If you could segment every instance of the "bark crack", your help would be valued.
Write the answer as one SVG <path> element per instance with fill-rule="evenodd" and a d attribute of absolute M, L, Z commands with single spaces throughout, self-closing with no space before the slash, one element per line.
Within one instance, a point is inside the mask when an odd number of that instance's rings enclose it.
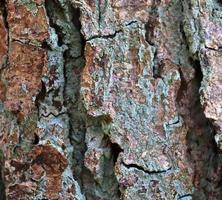
<path fill-rule="evenodd" d="M 113 34 L 109 35 L 96 35 L 91 37 L 86 40 L 87 42 L 92 40 L 95 39 L 112 39 L 116 37 L 116 35 L 123 32 L 122 30 L 117 30 L 119 31 L 115 31 Z"/>
<path fill-rule="evenodd" d="M 95 35 L 87 39 L 86 38 L 86 42 L 90 41 L 94 39 L 112 39 L 116 37 L 118 35 L 116 34 L 122 33 L 124 32 L 124 28 L 132 25 L 138 23 L 138 21 L 134 20 L 128 23 L 122 28 L 118 30 L 116 30 L 113 34 L 105 35 Z"/>
<path fill-rule="evenodd" d="M 178 200 L 181 199 L 188 197 L 192 197 L 192 194 L 185 194 L 181 196 L 179 196 Z"/>
<path fill-rule="evenodd" d="M 152 171 L 144 169 L 143 167 L 136 164 L 127 164 L 122 161 L 121 163 L 127 168 L 130 169 L 135 169 L 140 171 L 144 171 L 143 172 L 150 175 L 155 174 L 160 174 L 169 172 L 172 168 L 172 167 L 167 168 L 169 169 L 164 170 Z"/>
<path fill-rule="evenodd" d="M 218 52 L 222 52 L 222 47 L 215 48 L 209 47 L 208 48 L 205 44 L 205 49 L 207 49 Z"/>
<path fill-rule="evenodd" d="M 157 52 L 158 54 L 158 49 L 156 44 L 155 43 L 155 30 L 157 25 L 158 27 L 158 20 L 159 16 L 158 9 L 158 2 L 157 2 L 154 0 L 152 6 L 151 5 L 150 17 L 148 21 L 145 25 L 145 38 L 147 42 L 152 48 L 153 55 L 152 62 L 152 66 L 153 78 L 158 79 L 156 78 L 160 78 L 163 80 L 160 74 L 158 66 L 158 61 L 159 63 Z"/>
<path fill-rule="evenodd" d="M 187 151 L 187 155 L 190 162 L 193 168 L 195 174 L 193 179 L 195 190 L 192 196 L 195 198 L 208 198 L 210 193 L 208 189 L 210 187 L 212 192 L 217 190 L 217 185 L 216 181 L 211 178 L 217 169 L 219 162 L 218 158 L 218 154 L 216 150 L 216 143 L 214 138 L 215 130 L 213 126 L 211 121 L 205 116 L 203 108 L 200 101 L 200 89 L 203 77 L 199 55 L 201 50 L 191 52 L 191 47 L 192 43 L 188 40 L 186 32 L 184 30 L 184 24 L 181 24 L 180 29 L 184 42 L 187 46 L 187 50 L 189 51 L 189 61 L 191 66 L 194 70 L 194 75 L 193 79 L 188 82 L 186 81 L 185 76 L 181 67 L 180 66 L 179 70 L 181 81 L 181 85 L 177 95 L 178 111 L 184 120 L 184 124 L 188 127 L 187 140 L 188 147 Z M 197 184 L 201 182 L 207 182 L 207 185 Z M 183 196 L 179 199 L 186 197 L 187 196 Z M 189 112 L 189 115 L 185 114 Z M 201 156 L 197 156 L 201 153 Z"/>

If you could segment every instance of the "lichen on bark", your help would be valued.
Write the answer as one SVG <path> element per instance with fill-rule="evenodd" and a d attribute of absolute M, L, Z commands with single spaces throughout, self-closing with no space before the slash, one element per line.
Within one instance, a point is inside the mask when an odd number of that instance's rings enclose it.
<path fill-rule="evenodd" d="M 126 200 L 153 199 L 220 199 L 222 194 L 221 177 L 222 126 L 220 65 L 221 61 L 222 3 L 215 0 L 142 0 L 137 1 L 113 0 L 0 0 L 0 166 L 0 199 L 48 199 L 109 200 L 122 199 Z"/>

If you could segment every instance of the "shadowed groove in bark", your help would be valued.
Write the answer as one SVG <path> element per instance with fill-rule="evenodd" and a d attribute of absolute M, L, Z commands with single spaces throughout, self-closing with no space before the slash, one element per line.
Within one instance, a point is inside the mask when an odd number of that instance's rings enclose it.
<path fill-rule="evenodd" d="M 118 144 L 114 143 L 113 144 L 110 140 L 111 148 L 111 153 L 112 151 L 114 166 L 117 161 L 118 157 L 121 152 L 123 152 L 123 150 Z"/>
<path fill-rule="evenodd" d="M 80 9 L 74 8 L 70 5 L 69 1 L 65 1 L 67 5 L 62 6 L 59 1 L 53 0 L 46 0 L 46 8 L 49 18 L 50 22 L 56 30 L 58 37 L 59 41 L 59 46 L 65 45 L 66 49 L 63 54 L 64 62 L 64 75 L 65 83 L 63 97 L 64 95 L 64 103 L 67 108 L 67 112 L 69 119 L 69 136 L 70 142 L 74 148 L 72 159 L 71 161 L 73 169 L 73 175 L 78 182 L 81 187 L 81 174 L 83 166 L 83 162 L 85 150 L 85 117 L 84 110 L 80 109 L 79 99 L 79 95 L 81 75 L 85 61 L 83 56 L 84 52 L 84 48 L 85 42 L 83 37 L 80 32 L 81 26 L 79 19 L 80 15 Z M 58 23 L 58 19 L 59 19 L 61 23 Z"/>
<path fill-rule="evenodd" d="M 203 108 L 200 102 L 200 91 L 201 83 L 203 79 L 202 66 L 201 66 L 205 60 L 200 61 L 200 57 L 201 51 L 197 49 L 197 52 L 193 52 L 190 59 L 191 66 L 195 69 L 195 76 L 193 80 L 188 84 L 183 77 L 182 70 L 180 74 L 182 81 L 180 93 L 177 99 L 179 107 L 186 106 L 189 111 L 193 123 L 189 123 L 185 116 L 184 117 L 185 124 L 189 127 L 187 135 L 188 152 L 187 153 L 188 158 L 193 166 L 194 173 L 195 175 L 193 181 L 195 189 L 193 196 L 194 199 L 220 199 L 222 194 L 221 180 L 221 176 L 222 172 L 221 169 L 222 159 L 220 154 L 217 150 L 217 145 L 214 137 L 216 133 L 216 128 L 211 120 L 206 118 Z M 192 45 L 189 40 L 190 35 L 189 30 L 187 32 L 185 25 L 182 22 L 180 30 L 188 50 L 191 53 Z M 184 18 L 190 18 L 187 15 L 186 17 L 185 6 L 181 0 L 182 10 L 184 14 Z M 188 1 L 189 10 L 192 11 L 192 3 Z M 189 95 L 188 102 L 183 105 L 185 99 Z M 194 20 L 198 25 L 198 18 Z M 192 42 L 198 42 L 197 40 Z"/>
<path fill-rule="evenodd" d="M 66 108 L 67 107 L 70 125 L 69 136 L 70 141 L 74 149 L 73 152 L 73 156 L 71 161 L 73 169 L 73 175 L 78 182 L 87 199 L 94 199 L 99 198 L 106 199 L 111 198 L 118 199 L 120 195 L 120 192 L 118 188 L 118 184 L 114 172 L 115 163 L 120 152 L 122 151 L 118 145 L 112 144 L 108 137 L 103 132 L 101 125 L 103 118 L 93 119 L 88 117 L 84 108 L 83 103 L 80 97 L 80 85 L 82 73 L 85 63 L 84 53 L 85 41 L 80 31 L 81 27 L 80 19 L 80 10 L 71 6 L 67 0 L 65 7 L 61 5 L 58 1 L 52 1 L 46 0 L 46 9 L 51 23 L 59 36 L 59 45 L 66 45 L 67 47 L 64 53 L 64 65 L 65 87 L 64 95 Z M 86 126 L 90 126 L 90 123 L 94 129 L 98 129 L 102 136 L 101 145 L 103 146 L 94 147 L 103 152 L 101 169 L 103 170 L 102 174 L 98 176 L 90 171 L 84 164 L 85 156 L 87 150 L 86 133 L 90 135 L 94 133 L 87 132 Z M 61 22 L 59 24 L 57 19 Z M 108 153 L 110 156 L 105 155 Z M 109 38 L 109 36 L 103 38 Z M 94 136 L 98 138 L 98 135 Z"/>
<path fill-rule="evenodd" d="M 181 11 L 184 15 L 179 23 L 179 33 L 181 34 L 182 42 L 186 47 L 188 53 L 181 56 L 187 56 L 188 63 L 186 67 L 192 67 L 194 70 L 194 75 L 193 79 L 188 82 L 186 80 L 188 79 L 187 74 L 183 72 L 185 66 L 180 65 L 179 72 L 180 73 L 181 85 L 176 97 L 177 103 L 177 110 L 184 120 L 184 124 L 188 129 L 186 138 L 187 142 L 187 159 L 189 160 L 191 168 L 193 169 L 193 179 L 194 191 L 192 195 L 190 194 L 194 199 L 210 199 L 208 198 L 220 199 L 222 189 L 220 185 L 221 181 L 221 157 L 217 150 L 217 146 L 214 137 L 216 132 L 215 128 L 210 120 L 206 118 L 203 108 L 200 101 L 200 91 L 201 83 L 203 78 L 203 74 L 201 68 L 201 63 L 199 57 L 200 52 L 196 52 L 193 55 L 190 50 L 192 48 L 185 31 L 184 18 L 186 14 L 184 10 L 183 4 L 181 0 Z"/>
<path fill-rule="evenodd" d="M 87 116 L 87 126 L 89 127 L 86 132 L 86 140 L 87 150 L 85 154 L 84 160 L 84 164 L 82 176 L 83 190 L 85 193 L 87 200 L 102 199 L 107 200 L 111 199 L 115 200 L 120 199 L 121 194 L 119 189 L 119 185 L 116 178 L 114 170 L 117 159 L 118 159 L 119 153 L 123 151 L 119 145 L 112 142 L 108 134 L 104 133 L 104 126 L 110 126 L 105 121 L 106 116 L 95 117 L 91 117 Z M 98 152 L 100 156 L 98 160 L 96 156 L 94 159 L 94 152 Z M 91 166 L 100 169 L 96 172 L 92 170 Z M 99 164 L 95 164 L 96 161 Z M 94 143 L 93 141 L 97 141 Z"/>
<path fill-rule="evenodd" d="M 158 11 L 158 6 L 160 2 L 159 0 L 153 0 L 153 2 L 151 8 L 150 17 L 148 21 L 145 25 L 145 37 L 148 44 L 152 47 L 153 51 L 153 67 L 152 65 L 153 71 L 153 77 L 156 78 L 160 78 L 159 70 L 158 69 L 158 65 L 159 61 L 157 57 L 157 51 L 158 45 L 156 44 L 155 37 L 155 29 L 158 23 L 159 14 Z"/>
<path fill-rule="evenodd" d="M 214 137 L 215 133 L 215 128 L 210 120 L 206 118 L 200 100 L 200 95 L 199 91 L 203 77 L 198 52 L 195 52 L 195 55 L 191 55 L 190 51 L 191 47 L 188 45 L 191 45 L 187 38 L 184 30 L 183 17 L 180 15 L 178 19 L 174 24 L 179 24 L 179 33 L 176 37 L 181 37 L 181 42 L 186 48 L 185 54 L 177 55 L 179 62 L 177 63 L 180 67 L 179 69 L 181 84 L 177 97 L 177 110 L 184 120 L 184 125 L 188 128 L 187 137 L 187 147 L 188 149 L 187 156 L 194 174 L 193 183 L 195 190 L 192 196 L 196 199 L 207 199 L 211 197 L 218 199 L 221 197 L 221 186 L 219 186 L 221 181 L 220 174 L 221 157 L 218 153 Z M 158 23 L 161 25 L 161 18 L 158 22 L 158 10 L 159 2 L 154 0 L 153 3 L 150 17 L 145 27 L 146 31 L 146 40 L 153 49 L 153 74 L 154 78 L 161 78 L 158 71 L 158 66 L 159 62 L 157 52 L 159 45 L 159 39 L 155 35 L 155 29 L 158 29 Z M 195 72 L 194 78 L 189 82 L 185 82 L 188 78 L 186 73 L 183 73 L 183 67 L 192 67 Z M 179 5 L 178 8 L 181 9 L 181 13 L 185 14 L 182 4 L 182 1 L 178 1 Z M 180 57 L 183 60 L 188 60 L 184 63 L 180 63 Z"/>
<path fill-rule="evenodd" d="M 42 88 L 41 86 L 41 91 L 39 93 L 36 97 L 35 101 L 35 105 L 37 109 L 38 114 L 38 118 L 40 119 L 40 115 L 39 111 L 40 101 L 41 103 L 44 99 L 46 95 L 46 90 L 45 83 L 42 81 L 41 80 Z"/>
<path fill-rule="evenodd" d="M 218 163 L 220 159 L 217 151 L 216 144 L 214 139 L 215 131 L 213 127 L 211 122 L 205 117 L 200 101 L 199 88 L 200 88 L 203 75 L 202 76 L 201 67 L 199 61 L 197 60 L 190 59 L 191 64 L 195 70 L 195 76 L 193 80 L 188 84 L 185 80 L 184 75 L 180 69 L 181 83 L 181 87 L 179 91 L 177 99 L 178 105 L 178 110 L 183 118 L 185 124 L 188 128 L 187 137 L 187 142 L 188 148 L 187 153 L 188 159 L 193 167 L 194 172 L 194 176 L 193 181 L 195 189 L 192 195 L 194 199 L 204 199 L 213 196 L 216 198 L 220 195 L 220 189 L 218 189 L 217 185 L 221 178 L 215 177 L 215 174 L 218 174 Z M 185 106 L 188 111 L 190 116 L 186 116 L 181 113 L 181 109 Z M 191 118 L 192 122 L 189 121 Z"/>

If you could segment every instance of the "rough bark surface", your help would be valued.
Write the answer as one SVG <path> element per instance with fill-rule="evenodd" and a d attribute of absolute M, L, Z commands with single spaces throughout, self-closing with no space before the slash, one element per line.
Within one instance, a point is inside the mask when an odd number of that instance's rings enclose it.
<path fill-rule="evenodd" d="M 222 2 L 218 0 L 0 0 L 0 199 L 6 200 L 58 200 L 119 200 L 197 199 L 218 200 L 222 198 L 222 79 Z"/>

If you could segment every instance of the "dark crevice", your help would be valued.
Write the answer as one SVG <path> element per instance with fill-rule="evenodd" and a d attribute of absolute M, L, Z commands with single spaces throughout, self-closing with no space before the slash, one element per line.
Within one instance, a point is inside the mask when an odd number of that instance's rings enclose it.
<path fill-rule="evenodd" d="M 122 29 L 116 30 L 113 34 L 105 35 L 95 35 L 85 40 L 87 41 L 85 42 L 90 41 L 94 39 L 111 39 L 115 38 L 117 34 L 122 33 L 124 32 L 124 28 L 120 28 Z M 134 20 L 130 22 L 125 25 L 125 27 L 131 26 L 132 25 L 138 23 L 138 21 Z"/>
<path fill-rule="evenodd" d="M 154 42 L 152 41 L 153 39 L 152 40 L 153 37 L 152 32 L 154 28 L 154 25 L 151 21 L 150 19 L 145 25 L 145 31 L 146 29 L 145 36 L 147 42 L 150 46 L 154 46 Z"/>
<path fill-rule="evenodd" d="M 42 114 L 39 116 L 46 118 L 50 116 L 50 115 L 56 117 L 58 117 L 62 115 L 67 114 L 67 112 L 63 112 L 56 114 L 55 114 L 51 112 L 46 115 Z"/>
<path fill-rule="evenodd" d="M 181 199 L 188 197 L 192 197 L 192 194 L 184 194 L 186 195 L 179 196 L 178 200 Z"/>
<path fill-rule="evenodd" d="M 86 114 L 81 101 L 80 96 L 80 84 L 82 73 L 85 63 L 84 55 L 85 43 L 86 42 L 80 30 L 81 29 L 80 16 L 80 8 L 74 8 L 68 0 L 65 5 L 61 5 L 59 1 L 46 0 L 46 8 L 49 18 L 50 26 L 54 28 L 59 38 L 59 46 L 64 45 L 68 47 L 63 53 L 63 57 L 64 65 L 63 70 L 64 78 L 64 82 L 65 80 L 63 93 L 64 101 L 64 105 L 67 109 L 67 113 L 62 113 L 68 115 L 69 121 L 69 135 L 68 137 L 72 146 L 74 147 L 74 151 L 72 153 L 72 158 L 70 161 L 71 164 L 72 162 L 73 176 L 78 183 L 84 194 L 83 180 L 85 176 L 91 183 L 94 179 L 88 175 L 89 173 L 85 170 L 84 165 L 84 155 L 86 151 L 85 137 L 86 129 Z M 59 24 L 57 19 L 61 22 Z"/>
<path fill-rule="evenodd" d="M 135 24 L 139 22 L 135 20 L 134 20 L 130 22 L 125 25 L 127 27 L 128 26 L 132 26 L 130 25 Z"/>
<path fill-rule="evenodd" d="M 1 5 L 0 6 L 0 10 L 3 16 L 4 24 L 7 30 L 9 30 L 9 27 L 7 19 L 8 14 L 7 11 L 7 1 L 5 0 L 0 0 Z"/>
<path fill-rule="evenodd" d="M 106 147 L 110 148 L 113 159 L 114 164 L 114 166 L 117 161 L 118 157 L 121 152 L 123 152 L 123 150 L 120 146 L 120 145 L 116 143 L 112 143 L 112 141 L 111 141 L 109 136 L 108 135 L 104 135 L 101 147 L 104 148 L 108 148 Z"/>
<path fill-rule="evenodd" d="M 180 119 L 178 117 L 178 120 L 172 123 L 168 123 L 167 122 L 166 127 L 174 126 L 180 123 Z"/>
<path fill-rule="evenodd" d="M 81 9 L 77 8 L 71 7 L 73 17 L 72 15 L 72 22 L 73 24 L 79 32 L 81 35 L 80 31 L 82 26 L 80 22 L 80 13 L 81 15 L 80 10 Z"/>
<path fill-rule="evenodd" d="M 63 94 L 64 100 L 64 106 L 68 107 L 66 106 L 68 106 L 68 102 L 66 98 L 66 90 L 68 79 L 67 73 L 67 69 L 66 66 L 68 61 L 70 57 L 70 53 L 68 48 L 67 50 L 65 50 L 63 54 L 64 58 L 64 66 L 63 70 L 64 78 L 64 83 L 65 81 L 64 86 Z"/>
<path fill-rule="evenodd" d="M 41 84 L 42 86 L 40 92 L 38 94 L 35 99 L 35 105 L 38 111 L 38 115 L 40 118 L 39 107 L 41 102 L 45 99 L 46 93 L 46 87 L 44 82 L 42 81 L 41 80 Z"/>
<path fill-rule="evenodd" d="M 194 71 L 194 76 L 192 80 L 188 82 L 186 80 L 182 68 L 179 69 L 181 81 L 181 85 L 179 91 L 177 95 L 177 108 L 180 115 L 183 118 L 185 126 L 189 127 L 188 128 L 187 137 L 187 157 L 190 162 L 194 172 L 193 182 L 195 189 L 194 193 L 191 195 L 195 199 L 217 199 L 221 198 L 221 192 L 222 188 L 217 186 L 221 180 L 220 175 L 221 177 L 221 160 L 220 156 L 217 151 L 217 146 L 214 137 L 217 129 L 213 126 L 213 122 L 206 117 L 202 106 L 200 100 L 201 90 L 200 92 L 201 85 L 203 78 L 203 74 L 201 68 L 203 63 L 208 61 L 202 58 L 200 64 L 200 56 L 197 51 L 194 55 L 190 53 L 189 64 L 193 67 Z M 184 42 L 187 46 L 187 51 L 190 52 L 189 41 L 186 35 L 184 28 L 184 23 L 181 22 L 180 27 L 180 31 L 182 38 Z M 191 4 L 190 7 L 191 10 Z"/>
<path fill-rule="evenodd" d="M 205 44 L 205 49 L 208 49 L 213 51 L 220 52 L 222 51 L 222 47 L 215 48 L 207 47 Z"/>
<path fill-rule="evenodd" d="M 197 82 L 199 88 L 201 87 L 201 83 L 203 78 L 203 76 L 201 68 L 200 61 L 198 60 L 192 60 L 192 58 L 190 58 L 190 61 L 192 65 L 195 70 L 195 78 Z"/>
<path fill-rule="evenodd" d="M 50 26 L 55 29 L 55 31 L 58 37 L 58 46 L 65 46 L 67 47 L 65 51 L 63 51 L 63 75 L 64 81 L 63 96 L 64 100 L 63 105 L 67 108 L 67 112 L 58 114 L 60 115 L 65 113 L 68 117 L 68 139 L 74 150 L 71 153 L 69 162 L 73 171 L 73 177 L 78 183 L 84 195 L 83 179 L 85 175 L 90 181 L 94 180 L 90 177 L 88 177 L 88 173 L 84 170 L 84 155 L 86 151 L 85 137 L 86 129 L 86 115 L 79 97 L 80 97 L 80 84 L 83 68 L 85 64 L 84 54 L 85 44 L 85 40 L 80 30 L 81 29 L 80 16 L 80 9 L 72 6 L 70 1 L 65 1 L 63 6 L 60 1 L 54 0 L 46 0 L 45 5 L 49 20 Z M 50 49 L 48 44 L 46 42 L 46 48 Z M 49 113 L 57 117 L 59 116 Z"/>
<path fill-rule="evenodd" d="M 64 44 L 62 31 L 59 25 L 56 24 L 57 19 L 58 21 L 57 17 L 53 16 L 54 14 L 54 12 L 58 12 L 62 13 L 61 8 L 57 5 L 60 5 L 53 0 L 46 0 L 45 2 L 45 6 L 47 13 L 49 21 L 49 23 L 50 27 L 54 28 L 57 36 L 58 38 L 58 43 L 57 43 L 60 48 L 63 44 Z M 54 11 L 51 10 L 53 7 Z"/>
<path fill-rule="evenodd" d="M 48 41 L 43 41 L 41 45 L 41 48 L 47 50 L 48 51 L 52 51 L 52 50 L 51 46 L 46 42 Z"/>
<path fill-rule="evenodd" d="M 62 31 L 60 27 L 61 26 L 58 26 L 52 19 L 54 18 L 50 17 L 49 16 L 49 21 L 51 21 L 50 26 L 54 28 L 58 38 L 58 42 L 57 43 L 60 48 L 64 43 L 63 40 L 63 36 Z"/>
<path fill-rule="evenodd" d="M 110 146 L 111 150 L 111 153 L 113 157 L 113 170 L 119 157 L 119 154 L 124 151 L 123 150 L 119 145 L 120 144 L 115 143 L 111 143 L 111 148 Z M 116 190 L 117 195 L 119 198 L 120 199 L 121 199 L 121 195 L 120 186 L 117 180 L 115 181 L 118 183 L 117 192 Z M 115 177 L 115 174 L 114 175 Z"/>
<path fill-rule="evenodd" d="M 87 41 L 89 41 L 95 39 L 111 39 L 115 38 L 117 34 L 123 32 L 123 30 L 118 30 L 113 33 L 114 34 L 108 35 L 96 35 L 91 37 L 86 40 Z"/>
<path fill-rule="evenodd" d="M 183 119 L 185 124 L 189 129 L 187 133 L 187 146 L 188 144 L 187 155 L 189 160 L 193 167 L 194 171 L 194 184 L 195 190 L 193 194 L 194 198 L 208 198 L 211 194 L 212 190 L 216 190 L 215 178 L 213 181 L 211 176 L 215 176 L 215 172 L 217 171 L 217 161 L 218 155 L 216 147 L 216 143 L 214 139 L 215 131 L 210 120 L 205 117 L 203 109 L 200 102 L 200 96 L 199 91 L 203 77 L 199 60 L 194 59 L 190 58 L 190 65 L 195 69 L 194 77 L 188 84 L 186 81 L 184 75 L 181 69 L 179 69 L 181 80 L 181 85 L 179 91 L 177 95 L 178 109 L 179 114 L 181 115 Z M 215 198 L 217 195 L 215 192 Z M 186 112 L 183 111 L 186 110 Z"/>
<path fill-rule="evenodd" d="M 42 80 L 41 83 L 41 89 L 40 91 L 35 98 L 35 102 L 34 100 L 35 106 L 37 111 L 38 121 L 41 119 L 42 115 L 41 113 L 40 115 L 40 105 L 44 100 L 46 96 L 46 87 L 44 82 Z M 34 133 L 34 136 L 33 145 L 37 145 L 39 142 L 39 137 L 38 135 Z"/>
<path fill-rule="evenodd" d="M 99 29 L 100 29 L 102 17 L 101 8 L 101 0 L 98 0 L 98 21 Z"/>
<path fill-rule="evenodd" d="M 118 157 L 121 152 L 123 152 L 123 150 L 119 145 L 115 143 L 111 143 L 111 147 L 109 148 L 111 148 L 111 152 L 113 156 L 113 159 L 114 165 L 115 167 L 115 163 L 117 162 Z"/>
<path fill-rule="evenodd" d="M 204 121 L 205 123 L 201 125 L 206 127 L 204 134 L 206 135 L 202 136 L 207 140 L 205 140 L 203 145 L 206 145 L 207 150 L 209 155 L 207 159 L 204 161 L 203 165 L 204 165 L 202 174 L 203 173 L 201 178 L 206 180 L 209 183 L 205 186 L 201 184 L 199 189 L 197 186 L 197 191 L 193 194 L 197 197 L 200 190 L 201 189 L 203 190 L 206 197 L 209 198 L 214 195 L 211 194 L 215 191 L 215 198 L 217 198 L 216 196 L 221 196 L 221 192 L 222 187 L 220 186 L 218 189 L 218 183 L 222 180 L 221 177 L 222 172 L 220 168 L 221 163 L 221 159 L 218 151 L 216 142 L 214 137 L 216 134 L 216 128 L 213 124 L 213 122 L 205 116 L 203 109 L 200 102 L 200 97 L 198 97 L 198 106 L 200 111 L 199 116 L 201 116 L 202 117 L 198 119 Z M 198 88 L 202 87 L 201 86 L 201 83 L 203 79 L 203 74 L 201 68 L 200 61 L 198 60 L 194 60 L 193 62 L 193 66 L 195 70 L 195 78 L 198 84 Z M 215 174 L 215 173 L 219 175 L 219 176 L 215 177 L 213 181 L 212 177 L 216 175 Z M 211 192 L 209 188 L 213 188 Z M 204 148 L 203 151 L 204 153 Z"/>
<path fill-rule="evenodd" d="M 72 13 L 72 22 L 74 26 L 78 31 L 80 37 L 81 49 L 81 54 L 78 56 L 74 58 L 76 59 L 80 57 L 84 57 L 84 52 L 86 41 L 82 33 L 81 32 L 82 24 L 81 26 L 80 19 L 80 9 L 78 8 L 70 7 L 71 11 L 69 12 Z"/>
<path fill-rule="evenodd" d="M 36 134 L 34 134 L 34 138 L 33 145 L 35 145 L 39 144 L 39 136 Z"/>
<path fill-rule="evenodd" d="M 147 174 L 151 175 L 152 174 L 158 174 L 165 173 L 171 170 L 173 168 L 169 167 L 171 168 L 165 170 L 151 171 L 144 169 L 143 167 L 136 164 L 127 164 L 122 161 L 121 163 L 127 168 L 130 169 L 135 169 L 141 171 L 142 171 Z"/>
<path fill-rule="evenodd" d="M 158 79 L 156 78 L 161 78 L 160 75 L 159 70 L 159 66 L 158 62 L 159 62 L 157 54 L 158 51 L 156 41 L 155 31 L 159 24 L 158 20 L 159 16 L 158 9 L 158 4 L 161 2 L 154 0 L 152 5 L 151 7 L 150 16 L 148 21 L 145 25 L 145 37 L 147 42 L 153 49 L 153 62 L 152 66 L 153 70 L 153 78 Z"/>
<path fill-rule="evenodd" d="M 105 124 L 101 125 L 102 117 L 95 118 L 89 116 L 87 120 L 87 125 L 89 128 L 86 133 L 87 138 L 86 140 L 88 148 L 85 157 L 86 167 L 83 164 L 82 176 L 83 190 L 87 200 L 102 199 L 111 199 L 115 200 L 120 199 L 121 194 L 119 188 L 119 184 L 115 175 L 115 165 L 118 158 L 119 154 L 123 151 L 118 144 L 112 143 L 111 139 L 110 139 L 109 135 L 105 134 L 103 130 Z M 89 157 L 97 152 L 100 154 L 99 159 L 97 164 Z M 88 165 L 94 165 L 90 167 L 98 167 L 100 171 L 89 170 L 86 166 Z"/>
<path fill-rule="evenodd" d="M 109 150 L 111 153 L 110 158 L 106 160 L 104 165 L 103 168 L 104 173 L 103 182 L 111 183 L 110 184 L 110 190 L 112 187 L 113 193 L 109 192 L 109 188 L 104 187 L 104 197 L 108 195 L 108 196 L 112 194 L 112 197 L 116 199 L 116 198 L 120 199 L 121 191 L 120 193 L 119 187 L 120 189 L 119 184 L 116 178 L 114 169 L 120 153 L 124 151 L 123 150 L 117 143 L 112 143 L 111 139 L 110 139 L 109 135 L 104 134 L 101 144 L 101 147 L 99 148 L 105 149 L 109 149 Z M 98 121 L 100 121 L 99 119 Z"/>
<path fill-rule="evenodd" d="M 84 194 L 83 177 L 83 173 L 85 172 L 84 161 L 84 156 L 87 149 L 85 141 L 86 129 L 86 112 L 82 104 L 80 97 L 80 85 L 82 73 L 85 63 L 84 53 L 85 47 L 86 42 L 84 37 L 81 32 L 82 24 L 81 26 L 80 17 L 81 13 L 79 8 L 76 8 L 70 5 L 68 9 L 69 9 L 69 13 L 71 21 L 70 23 L 72 24 L 78 37 L 77 45 L 72 43 L 71 45 L 67 44 L 68 48 L 64 55 L 65 61 L 64 73 L 66 85 L 64 93 L 65 102 L 66 102 L 68 110 L 68 114 L 70 122 L 69 138 L 71 143 L 75 150 L 73 152 L 73 176 L 78 182 Z M 78 51 L 77 56 L 72 55 L 71 50 Z M 73 87 L 72 94 L 69 94 L 69 89 Z M 77 62 L 78 64 L 80 59 L 81 61 L 80 65 L 74 63 Z"/>

